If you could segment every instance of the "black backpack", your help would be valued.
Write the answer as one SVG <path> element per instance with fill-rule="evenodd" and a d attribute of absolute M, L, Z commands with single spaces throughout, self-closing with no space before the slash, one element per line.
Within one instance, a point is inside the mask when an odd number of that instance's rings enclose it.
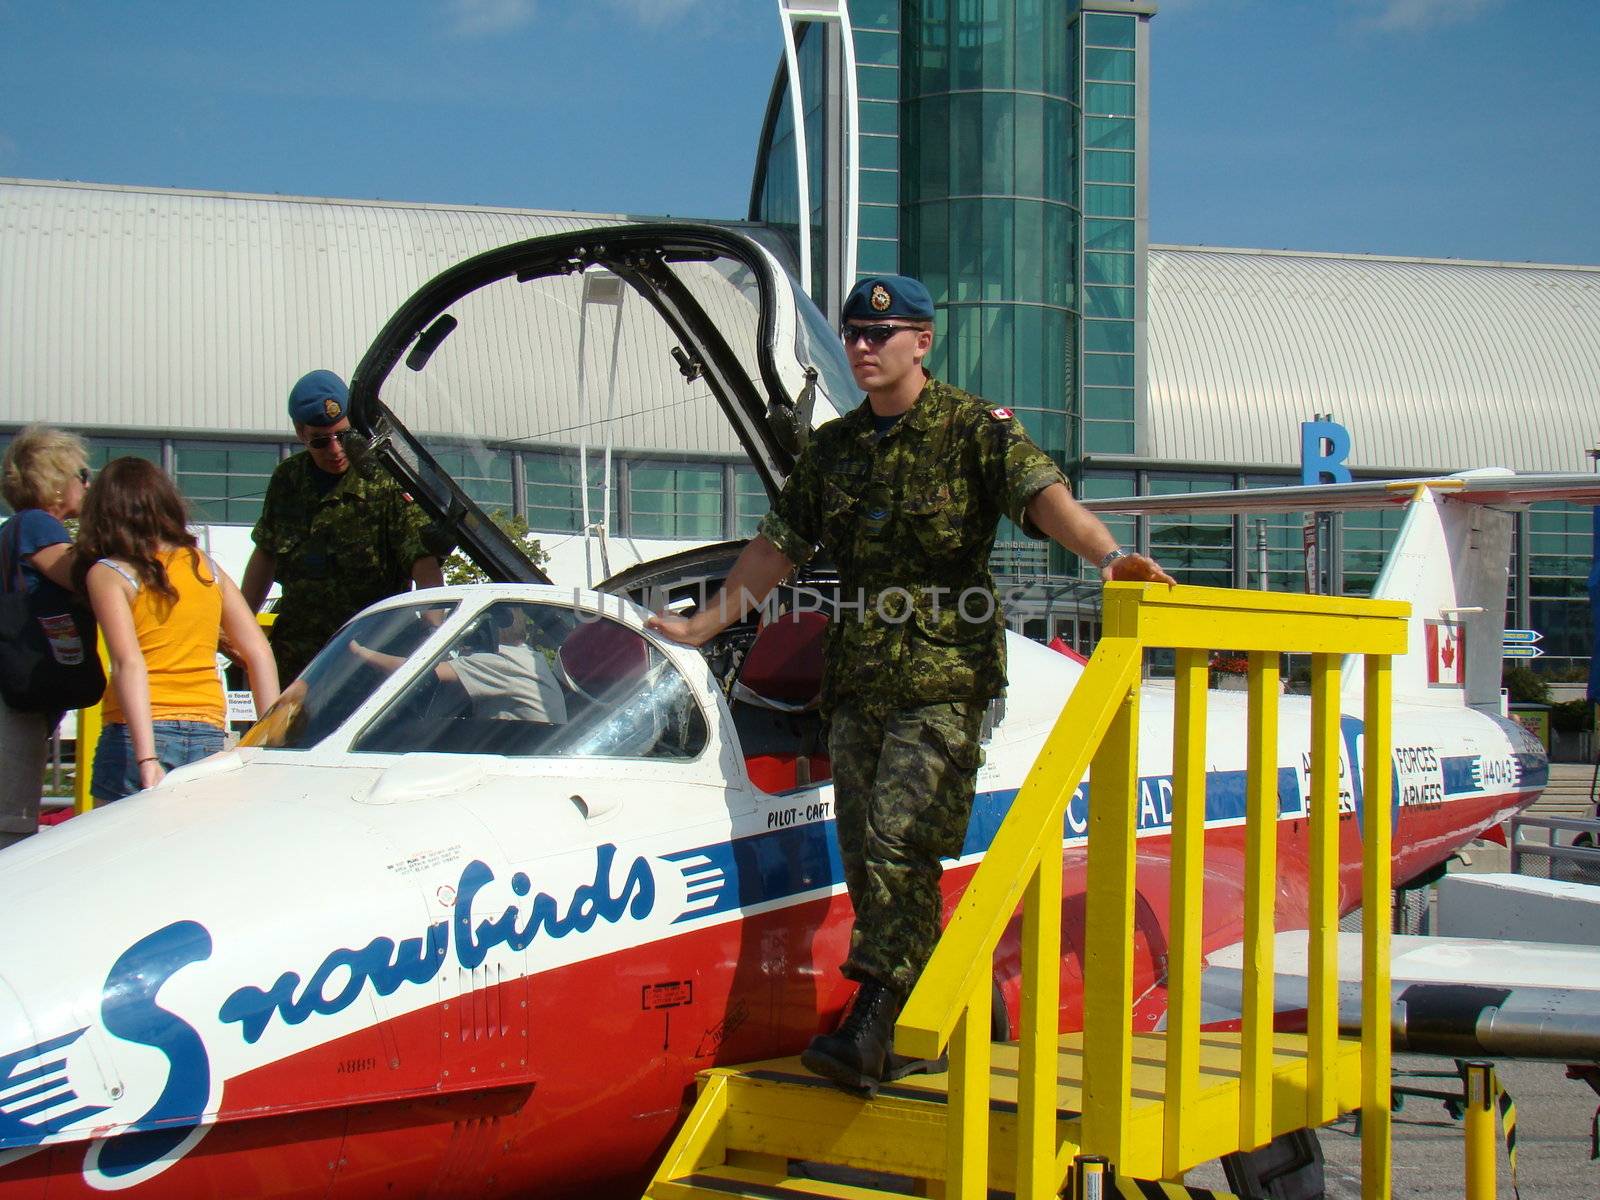
<path fill-rule="evenodd" d="M 27 591 L 17 547 L 19 538 L 14 517 L 0 533 L 0 696 L 16 711 L 56 714 L 97 704 L 105 692 L 106 680 L 99 654 L 97 625 L 86 603 L 73 599 L 49 598 Z"/>

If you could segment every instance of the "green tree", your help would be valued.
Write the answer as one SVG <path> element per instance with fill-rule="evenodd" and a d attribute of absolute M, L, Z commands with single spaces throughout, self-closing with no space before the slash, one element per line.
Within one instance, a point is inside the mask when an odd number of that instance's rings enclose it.
<path fill-rule="evenodd" d="M 498 508 L 487 515 L 516 544 L 535 566 L 542 567 L 549 559 L 548 553 L 543 550 L 540 541 L 531 531 L 525 519 Z M 442 566 L 444 582 L 451 585 L 489 582 L 487 575 L 459 549 L 452 553 Z"/>
<path fill-rule="evenodd" d="M 1528 667 L 1519 665 L 1507 668 L 1503 672 L 1502 682 L 1508 693 L 1508 700 L 1513 703 L 1531 703 L 1548 704 L 1552 701 L 1549 686 L 1542 677 Z"/>

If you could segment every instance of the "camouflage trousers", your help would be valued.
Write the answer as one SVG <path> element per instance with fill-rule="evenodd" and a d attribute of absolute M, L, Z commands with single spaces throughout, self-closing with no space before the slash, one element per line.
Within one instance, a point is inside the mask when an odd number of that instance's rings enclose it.
<path fill-rule="evenodd" d="M 941 928 L 940 858 L 959 855 L 970 817 L 980 756 L 979 733 L 985 706 L 982 702 L 944 703 L 879 711 L 841 703 L 833 713 L 829 743 L 835 792 L 836 827 L 847 886 L 856 913 L 844 975 L 855 980 L 874 979 L 905 996 L 911 990 L 931 954 Z"/>

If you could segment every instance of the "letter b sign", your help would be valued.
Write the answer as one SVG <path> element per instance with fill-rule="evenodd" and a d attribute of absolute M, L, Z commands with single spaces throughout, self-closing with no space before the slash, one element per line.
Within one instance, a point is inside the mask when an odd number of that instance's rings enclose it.
<path fill-rule="evenodd" d="M 1347 483 L 1352 481 L 1351 471 L 1345 464 L 1351 449 L 1350 432 L 1343 426 L 1330 420 L 1320 419 L 1301 423 L 1301 443 L 1302 485 L 1309 486 L 1325 483 Z"/>

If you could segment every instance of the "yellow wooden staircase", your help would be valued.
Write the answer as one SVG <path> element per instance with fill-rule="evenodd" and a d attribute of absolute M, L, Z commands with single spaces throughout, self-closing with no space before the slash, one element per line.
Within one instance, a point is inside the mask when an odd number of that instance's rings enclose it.
<path fill-rule="evenodd" d="M 806 1194 L 865 1197 L 879 1191 L 862 1186 L 862 1173 L 912 1182 L 923 1195 L 944 1177 L 948 1134 L 947 1076 L 913 1076 L 883 1088 L 872 1102 L 858 1099 L 805 1071 L 796 1057 L 706 1072 L 695 1122 L 681 1139 L 648 1194 L 658 1200 L 699 1200 L 716 1195 L 763 1196 Z M 1200 1085 L 1190 1102 L 1196 1130 L 1183 1170 L 1239 1149 L 1240 1034 L 1219 1032 L 1201 1037 Z M 1161 1154 L 1165 1116 L 1166 1040 L 1161 1034 L 1134 1037 L 1130 1149 L 1119 1169 L 1137 1178 L 1157 1178 L 1165 1173 Z M 988 1103 L 989 1189 L 1016 1193 L 1018 1045 L 1011 1043 L 994 1047 Z M 1280 1034 L 1273 1040 L 1272 1105 L 1274 1136 L 1304 1127 L 1308 1073 L 1306 1037 Z M 1082 1147 L 1083 1057 L 1081 1034 L 1059 1039 L 1055 1126 L 1059 1157 L 1069 1164 Z M 1359 1108 L 1361 1056 L 1359 1041 L 1341 1040 L 1335 1065 L 1337 1105 L 1342 1113 Z M 853 1182 L 830 1179 L 829 1167 L 846 1169 Z"/>
<path fill-rule="evenodd" d="M 1407 606 L 1402 603 L 1114 583 L 1105 589 L 1104 636 L 966 891 L 896 1026 L 896 1049 L 929 1060 L 949 1052 L 949 1073 L 901 1079 L 866 1101 L 839 1090 L 787 1059 L 704 1072 L 698 1102 L 646 1193 L 654 1200 L 815 1195 L 864 1198 L 894 1192 L 975 1200 L 997 1191 L 1039 1200 L 1062 1193 L 1079 1153 L 1102 1157 L 1123 1177 L 1177 1180 L 1191 1167 L 1359 1109 L 1363 1118 L 1363 1200 L 1390 1196 L 1389 1057 L 1390 656 L 1405 651 Z M 1201 1033 L 1199 1019 L 1208 650 L 1220 645 L 1249 652 L 1244 1005 L 1238 1033 Z M 1145 649 L 1176 650 L 1171 887 L 1167 1033 L 1137 1036 L 1131 1029 L 1139 687 Z M 1305 1035 L 1273 1031 L 1273 904 L 1276 893 L 1279 660 L 1284 651 L 1312 655 L 1310 1000 Z M 1340 683 L 1343 655 L 1364 655 L 1363 1038 L 1338 1038 L 1336 969 Z M 1091 763 L 1083 1034 L 1058 1034 L 1063 809 Z M 989 1042 L 992 954 L 1020 903 L 1022 910 L 1022 1010 L 1017 1042 Z"/>

